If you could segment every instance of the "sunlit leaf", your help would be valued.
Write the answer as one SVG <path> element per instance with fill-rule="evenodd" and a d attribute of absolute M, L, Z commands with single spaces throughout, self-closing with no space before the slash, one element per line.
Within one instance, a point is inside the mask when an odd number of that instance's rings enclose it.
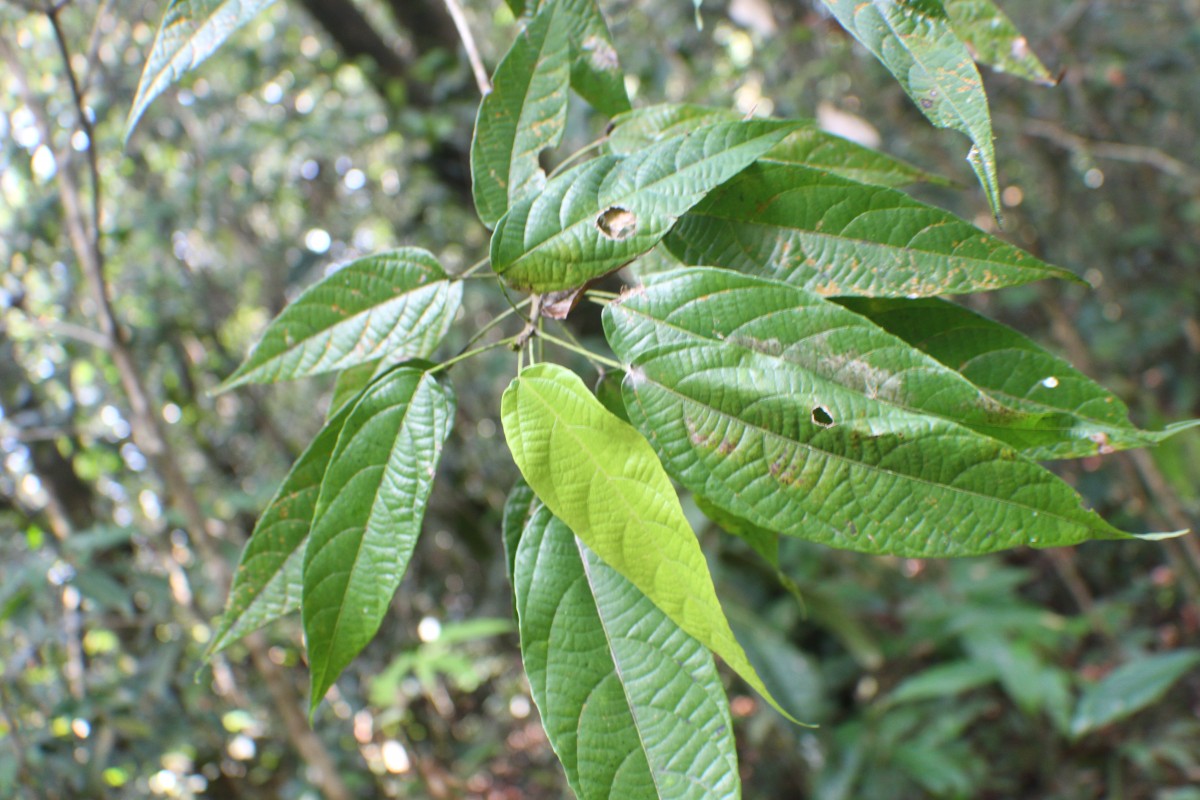
<path fill-rule="evenodd" d="M 514 205 L 496 227 L 491 244 L 491 265 L 512 287 L 537 292 L 547 292 L 577 287 L 614 270 L 653 247 L 677 219 L 708 192 L 746 167 L 796 127 L 787 122 L 745 121 L 711 125 L 645 149 L 631 157 L 603 156 L 552 178 L 542 193 Z"/>
<path fill-rule="evenodd" d="M 752 284 L 757 304 L 762 281 L 726 271 L 694 269 L 653 276 L 646 287 L 605 308 L 605 327 L 611 346 L 626 366 L 625 399 L 632 423 L 648 438 L 670 474 L 693 492 L 755 525 L 826 544 L 864 552 L 926 557 L 978 554 L 1024 545 L 1043 547 L 1127 536 L 1081 506 L 1081 499 L 1067 484 L 1001 442 L 919 409 L 942 400 L 905 387 L 910 367 L 914 378 L 926 374 L 911 360 L 913 350 L 880 353 L 873 362 L 866 330 L 843 329 L 848 318 L 826 314 L 828 302 L 809 313 L 788 313 L 789 304 L 739 313 L 738 290 Z M 781 297 L 789 288 L 776 283 Z M 705 342 L 699 331 L 718 340 Z"/>
<path fill-rule="evenodd" d="M 384 366 L 431 355 L 454 320 L 462 298 L 462 282 L 451 280 L 431 254 L 418 248 L 404 248 L 349 262 L 302 293 L 274 319 L 244 363 L 219 388 L 226 390 L 247 383 L 273 382 L 341 370 L 383 358 Z"/>
<path fill-rule="evenodd" d="M 762 162 L 769 161 L 800 165 L 842 176 L 854 181 L 885 186 L 900 187 L 917 182 L 945 184 L 945 179 L 900 160 L 821 130 L 814 120 L 790 120 L 801 126 L 758 159 Z M 735 110 L 688 104 L 662 104 L 633 110 L 614 119 L 607 143 L 609 150 L 618 155 L 632 154 L 647 146 L 688 132 L 704 125 L 740 119 L 744 116 Z"/>
<path fill-rule="evenodd" d="M 493 227 L 511 203 L 541 190 L 546 179 L 538 161 L 541 151 L 560 144 L 566 119 L 569 82 L 569 46 L 566 15 L 559 12 L 561 3 L 548 3 L 517 37 L 493 76 L 493 91 L 484 98 L 479 108 L 471 151 L 472 185 L 477 213 L 486 226 Z"/>
<path fill-rule="evenodd" d="M 153 100 L 187 72 L 194 69 L 217 50 L 231 35 L 272 4 L 273 0 L 170 0 L 142 74 L 126 124 L 125 139 L 129 138 L 139 120 Z"/>
<path fill-rule="evenodd" d="M 937 0 L 823 0 L 842 26 L 872 52 L 889 70 L 928 119 L 937 127 L 957 129 L 974 142 L 967 159 L 978 177 L 994 213 L 999 213 L 999 193 L 991 122 L 981 77 L 966 46 L 957 36 L 941 3 Z"/>
<path fill-rule="evenodd" d="M 942 210 L 920 203 L 898 190 L 858 183 L 831 174 L 791 164 L 757 163 L 709 195 L 682 217 L 665 239 L 666 246 L 684 263 L 726 267 L 777 278 L 825 295 L 912 296 L 959 294 L 994 289 L 1052 277 L 1078 280 L 1070 272 L 1052 266 Z"/>
<path fill-rule="evenodd" d="M 1041 415 L 1041 420 L 1025 441 L 1007 439 L 1033 459 L 1074 458 L 1155 444 L 1180 431 L 1200 425 L 1200 420 L 1178 422 L 1161 431 L 1143 431 L 1130 424 L 1124 402 L 1068 364 L 1016 331 L 948 301 L 933 298 L 912 300 L 841 298 L 838 302 L 906 341 L 962 375 L 1007 407 Z"/>
<path fill-rule="evenodd" d="M 553 0 L 567 19 L 571 49 L 571 87 L 603 115 L 614 116 L 630 109 L 630 104 L 618 58 L 607 24 L 596 0 Z M 526 0 L 522 6 L 527 13 L 534 13 L 545 9 L 551 3 Z M 515 10 L 522 0 L 513 0 L 509 5 Z"/>
<path fill-rule="evenodd" d="M 730 629 L 716 595 L 705 558 L 688 523 L 670 481 L 650 446 L 633 428 L 606 410 L 575 374 L 554 364 L 540 364 L 524 369 L 503 394 L 502 414 L 505 436 L 519 469 L 539 498 L 595 553 L 646 595 L 669 619 L 719 656 L 749 684 L 772 702 Z"/>
<path fill-rule="evenodd" d="M 1010 73 L 1027 80 L 1046 85 L 1053 85 L 1055 80 L 1031 48 L 1027 40 L 998 6 L 991 0 L 941 0 L 954 31 L 967 46 L 977 62 L 987 64 L 998 71 Z"/>
<path fill-rule="evenodd" d="M 1200 649 L 1181 649 L 1177 651 L 1146 656 L 1121 666 L 1100 681 L 1088 687 L 1080 699 L 1071 723 L 1070 731 L 1073 736 L 1078 737 L 1130 716 L 1162 698 L 1177 681 L 1200 666 Z"/>
<path fill-rule="evenodd" d="M 581 800 L 608 799 L 739 797 L 740 787 L 732 725 L 720 678 L 710 652 L 677 626 L 639 590 L 595 554 L 543 505 L 530 519 L 517 548 L 514 584 L 525 670 L 549 740 L 562 763 L 572 789 Z"/>
<path fill-rule="evenodd" d="M 312 682 L 311 702 L 314 708 L 343 669 L 373 637 L 404 574 L 416 542 L 444 442 L 450 430 L 455 406 L 453 394 L 426 372 L 402 365 L 375 381 L 349 411 L 321 485 L 312 528 L 304 554 L 302 610 Z"/>

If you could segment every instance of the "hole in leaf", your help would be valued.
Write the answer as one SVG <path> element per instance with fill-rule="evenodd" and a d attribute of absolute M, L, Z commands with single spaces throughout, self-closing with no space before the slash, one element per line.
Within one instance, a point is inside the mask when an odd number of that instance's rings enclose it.
<path fill-rule="evenodd" d="M 828 428 L 834 425 L 834 420 L 825 407 L 817 406 L 812 411 L 812 422 L 819 426 Z"/>
<path fill-rule="evenodd" d="M 634 234 L 637 228 L 637 217 L 633 212 L 617 206 L 613 206 L 601 213 L 596 220 L 596 227 L 606 237 L 613 240 L 620 241 L 628 238 Z"/>

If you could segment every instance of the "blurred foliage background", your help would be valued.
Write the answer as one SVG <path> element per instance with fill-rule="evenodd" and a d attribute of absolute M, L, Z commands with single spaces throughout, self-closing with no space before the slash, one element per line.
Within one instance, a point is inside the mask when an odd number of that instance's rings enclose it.
<path fill-rule="evenodd" d="M 306 725 L 299 620 L 277 623 L 205 666 L 199 660 L 254 516 L 322 421 L 332 381 L 211 395 L 283 304 L 335 262 L 401 244 L 428 247 L 454 272 L 486 255 L 486 235 L 469 205 L 468 151 L 478 91 L 442 0 L 308 0 L 273 6 L 153 107 L 125 147 L 123 124 L 163 4 L 74 1 L 54 6 L 0 1 L 0 655 L 0 797 L 551 798 L 568 793 L 540 727 L 520 669 L 499 537 L 499 509 L 515 475 L 499 432 L 497 396 L 515 371 L 515 357 L 493 354 L 455 369 L 460 409 L 416 556 L 381 633 Z M 778 696 L 819 729 L 792 727 L 728 677 L 747 796 L 837 798 L 979 797 L 1200 799 L 1200 557 L 1194 537 L 1159 544 L 1109 543 L 946 562 L 874 558 L 785 541 L 780 577 L 741 542 L 707 527 L 700 531 L 731 618 Z M 1145 426 L 1200 415 L 1200 106 L 1200 1 L 1010 0 L 1002 4 L 1061 82 L 1046 88 L 988 74 L 1006 209 L 1002 234 L 1044 259 L 1083 274 L 1094 288 L 1043 284 L 971 298 L 968 303 L 1031 334 L 1119 393 Z M 690 100 L 779 115 L 807 117 L 958 181 L 956 187 L 912 190 L 992 231 L 996 227 L 965 163 L 966 139 L 930 129 L 887 73 L 811 1 L 707 0 L 698 29 L 691 2 L 604 2 L 636 103 Z M 1154 450 L 1064 464 L 1060 472 L 1117 525 L 1134 530 L 1195 528 L 1200 520 L 1200 437 L 1189 432 Z M 119 334 L 111 332 L 86 259 L 72 243 L 71 190 L 82 203 L 74 222 L 90 225 L 89 140 L 98 163 L 101 264 Z M 504 2 L 488 0 L 465 9 L 486 63 L 494 67 L 517 28 Z M 456 349 L 503 304 L 489 282 L 471 281 Z M 596 138 L 604 125 L 576 104 L 563 154 Z M 597 321 L 580 312 L 576 330 L 600 347 Z M 88 119 L 81 126 L 69 76 L 74 74 Z"/>

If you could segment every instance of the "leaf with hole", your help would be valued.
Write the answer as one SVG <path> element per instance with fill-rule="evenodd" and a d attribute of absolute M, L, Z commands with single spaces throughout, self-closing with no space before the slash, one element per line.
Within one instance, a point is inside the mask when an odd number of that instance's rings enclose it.
<path fill-rule="evenodd" d="M 709 651 L 675 624 L 640 591 L 594 553 L 545 507 L 541 505 L 526 525 L 515 556 L 514 585 L 524 665 L 548 737 L 565 770 L 570 785 L 578 798 L 683 798 L 739 797 L 740 787 L 732 724 L 719 674 Z"/>
<path fill-rule="evenodd" d="M 343 670 L 374 635 L 403 576 L 415 545 L 443 446 L 451 428 L 455 406 L 454 395 L 430 374 L 409 366 L 400 366 L 378 378 L 350 409 L 321 484 L 303 560 L 302 614 L 312 679 L 311 701 L 313 709 Z"/>

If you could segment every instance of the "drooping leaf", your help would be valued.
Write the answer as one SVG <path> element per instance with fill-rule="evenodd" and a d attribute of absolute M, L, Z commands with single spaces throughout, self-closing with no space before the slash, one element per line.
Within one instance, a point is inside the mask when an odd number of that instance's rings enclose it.
<path fill-rule="evenodd" d="M 260 516 L 244 549 L 230 589 L 226 608 L 205 655 L 210 657 L 254 630 L 276 619 L 300 610 L 302 590 L 302 563 L 322 481 L 339 436 L 349 415 L 349 407 L 345 407 L 331 417 L 291 468 L 274 496 Z"/>
<path fill-rule="evenodd" d="M 1161 431 L 1143 431 L 1130 424 L 1125 403 L 1070 365 L 1016 331 L 948 301 L 932 298 L 916 300 L 841 298 L 837 302 L 872 321 L 956 371 L 1006 407 L 1043 415 L 1041 427 L 1058 432 L 1054 439 L 1040 437 L 1022 444 L 1023 454 L 1038 460 L 1081 457 L 1155 444 L 1180 431 L 1199 425 L 1200 420 L 1178 422 Z"/>
<path fill-rule="evenodd" d="M 993 213 L 999 214 L 999 195 L 991 121 L 981 77 L 966 46 L 956 34 L 940 0 L 823 0 L 841 25 L 873 53 L 889 70 L 926 117 L 937 127 L 956 129 L 968 136 L 973 144 L 967 158 L 984 189 Z"/>
<path fill-rule="evenodd" d="M 219 388 L 223 391 L 249 382 L 273 382 L 340 370 L 383 358 L 384 366 L 432 354 L 450 326 L 461 303 L 462 283 L 451 279 L 431 254 L 418 248 L 404 248 L 351 261 L 303 292 L 273 320 L 247 359 Z"/>
<path fill-rule="evenodd" d="M 1200 666 L 1200 649 L 1181 649 L 1175 651 L 1147 656 L 1121 666 L 1100 681 L 1088 687 L 1080 699 L 1072 720 L 1070 730 L 1072 736 L 1079 737 L 1132 715 L 1162 698 L 1177 681 Z"/>
<path fill-rule="evenodd" d="M 573 372 L 552 364 L 539 364 L 525 369 L 510 385 L 502 397 L 502 417 L 505 436 L 520 471 L 541 500 L 595 553 L 634 585 L 676 624 L 721 658 L 748 683 L 774 704 L 732 633 L 717 598 L 707 564 L 667 476 L 650 446 L 633 428 L 607 411 Z"/>
<path fill-rule="evenodd" d="M 125 139 L 129 138 L 139 120 L 152 101 L 187 72 L 194 69 L 217 50 L 231 35 L 272 4 L 273 0 L 171 0 L 164 15 L 145 66 L 126 122 Z"/>
<path fill-rule="evenodd" d="M 625 400 L 633 424 L 647 437 L 673 478 L 712 503 L 763 528 L 861 552 L 933 557 L 979 554 L 1022 545 L 1059 546 L 1096 538 L 1128 537 L 1082 506 L 1079 496 L 1064 482 L 1002 443 L 953 422 L 894 401 L 890 393 L 904 390 L 908 367 L 902 360 L 893 374 L 884 352 L 872 363 L 870 349 L 852 345 L 864 331 L 839 332 L 847 318 L 828 316 L 753 311 L 747 325 L 725 328 L 739 304 L 737 288 L 755 280 L 726 271 L 693 269 L 653 276 L 647 286 L 606 307 L 604 320 L 609 342 L 626 367 Z M 808 327 L 807 335 L 785 332 L 773 319 L 778 315 Z M 720 318 L 702 300 L 711 297 L 723 300 Z M 939 404 L 942 399 L 917 392 L 909 396 L 926 404 Z M 694 341 L 695 331 L 715 332 L 716 342 Z M 877 366 L 884 368 L 876 384 L 870 371 Z"/>
<path fill-rule="evenodd" d="M 842 176 L 854 181 L 897 188 L 918 182 L 945 184 L 946 180 L 908 163 L 821 130 L 814 120 L 790 120 L 801 126 L 760 158 L 760 162 L 769 161 L 801 165 Z M 633 110 L 614 119 L 607 143 L 610 151 L 619 155 L 629 155 L 645 147 L 688 132 L 704 125 L 740 119 L 744 116 L 733 110 L 689 104 L 661 104 Z"/>
<path fill-rule="evenodd" d="M 341 672 L 374 635 L 403 576 L 417 538 L 443 445 L 453 421 L 455 402 L 452 392 L 429 374 L 410 366 L 400 366 L 380 377 L 350 409 L 320 487 L 312 529 L 304 554 L 302 612 L 312 679 L 311 703 L 314 708 Z"/>
<path fill-rule="evenodd" d="M 678 217 L 703 198 L 705 194 L 740 171 L 789 133 L 796 126 L 788 122 L 747 121 L 710 125 L 685 136 L 665 141 L 626 158 L 608 154 L 551 178 L 543 192 L 514 205 L 496 227 L 491 243 L 492 268 L 515 288 L 541 293 L 577 287 L 617 268 L 653 247 L 667 232 Z"/>
<path fill-rule="evenodd" d="M 581 800 L 605 798 L 683 798 L 740 797 L 740 785 L 732 726 L 722 685 L 710 652 L 676 625 L 637 588 L 599 558 L 543 505 L 523 531 L 517 553 L 514 584 L 524 666 L 550 742 L 562 763 L 572 789 Z"/>
<path fill-rule="evenodd" d="M 997 71 L 1010 73 L 1022 78 L 1045 85 L 1053 85 L 1055 80 L 1030 47 L 1026 39 L 1002 10 L 991 0 L 942 0 L 954 31 L 967 46 L 977 62 L 986 64 Z"/>
<path fill-rule="evenodd" d="M 539 164 L 539 155 L 544 149 L 558 145 L 561 141 L 566 119 L 569 83 L 569 45 L 566 15 L 558 2 L 550 2 L 521 32 L 498 67 L 493 78 L 493 91 L 484 98 L 479 108 L 471 151 L 472 187 L 478 215 L 486 226 L 492 228 L 513 202 L 540 191 L 545 184 L 545 176 Z"/>
<path fill-rule="evenodd" d="M 942 210 L 922 203 L 897 190 L 857 183 L 835 175 L 796 165 L 757 163 L 715 191 L 684 215 L 664 240 L 669 250 L 685 263 L 727 267 L 780 279 L 825 295 L 916 296 L 958 294 L 989 290 L 1052 277 L 1077 280 L 1070 272 L 1052 266 Z"/>
<path fill-rule="evenodd" d="M 571 54 L 571 87 L 598 111 L 610 117 L 629 110 L 630 104 L 618 58 L 607 24 L 596 0 L 553 0 L 567 16 L 570 32 Z M 525 0 L 523 7 L 526 13 L 538 13 L 551 3 L 546 0 Z M 521 0 L 515 0 L 509 4 L 516 12 L 516 5 L 521 5 Z"/>

